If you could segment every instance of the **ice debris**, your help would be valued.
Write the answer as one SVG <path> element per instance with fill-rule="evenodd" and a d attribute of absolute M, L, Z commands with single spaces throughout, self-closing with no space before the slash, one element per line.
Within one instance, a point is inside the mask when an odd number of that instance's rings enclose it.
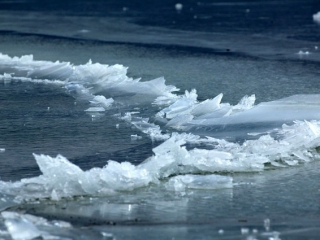
<path fill-rule="evenodd" d="M 121 191 L 128 191 L 154 184 L 158 184 L 162 181 L 168 179 L 168 187 L 175 190 L 187 188 L 220 188 L 231 187 L 232 178 L 213 175 L 202 176 L 201 174 L 236 172 L 251 172 L 262 171 L 267 168 L 289 166 L 320 159 L 318 151 L 320 144 L 320 121 L 296 121 L 292 126 L 285 125 L 279 130 L 275 130 L 276 139 L 269 135 L 265 135 L 256 140 L 248 140 L 241 144 L 212 138 L 207 139 L 213 144 L 214 148 L 210 150 L 194 148 L 188 151 L 184 145 L 188 138 L 194 141 L 198 141 L 196 136 L 188 135 L 173 134 L 168 140 L 153 149 L 154 154 L 139 165 L 135 166 L 128 162 L 119 163 L 110 160 L 104 168 L 94 168 L 84 171 L 59 154 L 56 158 L 44 155 L 33 154 L 42 173 L 39 177 L 28 178 L 14 183 L 0 181 L 0 190 L 4 193 L 19 196 L 25 199 L 30 199 L 47 197 L 56 200 L 65 197 L 80 195 L 109 195 Z"/>

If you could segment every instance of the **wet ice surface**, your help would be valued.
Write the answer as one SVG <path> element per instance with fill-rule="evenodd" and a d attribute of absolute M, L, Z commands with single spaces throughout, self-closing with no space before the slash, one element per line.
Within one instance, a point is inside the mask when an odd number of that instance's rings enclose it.
<path fill-rule="evenodd" d="M 119 2 L 102 5 L 100 1 L 90 2 L 92 12 L 87 11 L 85 0 L 78 4 L 55 1 L 50 4 L 50 12 L 42 12 L 43 5 L 29 5 L 28 1 L 16 8 L 11 8 L 15 3 L 7 1 L 2 6 L 0 73 L 0 162 L 1 191 L 0 200 L 0 239 L 31 239 L 36 237 L 66 239 L 139 239 L 143 236 L 152 239 L 196 239 L 203 236 L 219 239 L 311 239 L 319 236 L 319 125 L 319 68 L 317 3 L 304 2 L 302 10 L 299 2 L 289 3 L 266 2 L 252 3 L 209 3 L 189 1 L 175 4 L 162 2 L 155 8 L 146 2 L 143 17 L 135 2 Z M 294 14 L 288 14 L 288 9 L 297 9 Z M 229 6 L 236 7 L 236 11 L 230 11 Z"/>

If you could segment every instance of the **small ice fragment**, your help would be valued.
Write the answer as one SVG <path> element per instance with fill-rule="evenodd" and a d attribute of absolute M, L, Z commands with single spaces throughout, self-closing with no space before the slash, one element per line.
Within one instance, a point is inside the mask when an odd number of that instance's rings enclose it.
<path fill-rule="evenodd" d="M 241 234 L 248 234 L 250 230 L 247 228 L 241 228 Z"/>
<path fill-rule="evenodd" d="M 221 229 L 217 232 L 220 234 L 224 234 L 224 230 L 222 229 Z"/>
<path fill-rule="evenodd" d="M 136 133 L 135 135 L 131 135 L 131 140 L 137 140 L 142 138 L 142 137 L 137 135 Z"/>
<path fill-rule="evenodd" d="M 8 83 L 11 82 L 12 78 L 11 74 L 5 73 L 2 75 L 0 75 L 0 80 L 2 78 L 4 81 L 4 83 Z"/>
<path fill-rule="evenodd" d="M 77 32 L 82 33 L 86 33 L 90 32 L 90 31 L 86 29 L 82 29 Z"/>
<path fill-rule="evenodd" d="M 273 236 L 268 238 L 270 239 L 268 240 L 281 240 L 279 237 L 280 233 L 278 232 L 273 232 Z"/>
<path fill-rule="evenodd" d="M 123 9 L 121 9 L 125 12 L 128 11 L 128 7 L 123 7 Z"/>
<path fill-rule="evenodd" d="M 61 199 L 55 190 L 53 190 L 51 194 L 51 199 L 55 201 L 59 201 Z"/>
<path fill-rule="evenodd" d="M 87 112 L 102 112 L 106 110 L 102 107 L 91 107 L 85 110 Z"/>
<path fill-rule="evenodd" d="M 264 226 L 266 231 L 269 231 L 270 229 L 270 218 L 269 220 L 268 218 L 264 220 Z"/>
<path fill-rule="evenodd" d="M 301 50 L 298 52 L 298 55 L 308 55 L 311 53 L 309 51 L 305 51 L 305 52 Z"/>
<path fill-rule="evenodd" d="M 50 111 L 50 107 L 48 107 L 47 110 Z"/>
<path fill-rule="evenodd" d="M 265 232 L 261 234 L 261 236 L 266 237 L 268 237 L 268 240 L 281 240 L 280 236 L 279 238 L 280 233 L 276 231 L 272 231 L 274 232 Z"/>
<path fill-rule="evenodd" d="M 0 153 L 1 153 L 5 152 L 5 148 L 0 148 Z"/>
<path fill-rule="evenodd" d="M 246 13 L 249 13 L 250 11 L 250 9 L 246 9 Z"/>
<path fill-rule="evenodd" d="M 105 97 L 101 95 L 96 95 L 98 96 L 95 96 L 91 102 L 95 104 L 101 104 L 105 107 L 109 107 L 114 101 L 113 98 L 106 99 Z"/>
<path fill-rule="evenodd" d="M 177 3 L 176 5 L 175 3 L 175 9 L 179 12 L 183 9 L 183 5 L 181 3 Z"/>
<path fill-rule="evenodd" d="M 257 234 L 258 232 L 258 230 L 257 229 L 253 229 L 252 232 L 252 233 Z"/>
<path fill-rule="evenodd" d="M 68 222 L 57 220 L 52 222 L 54 225 L 55 226 L 62 228 L 70 228 L 73 226 Z"/>
<path fill-rule="evenodd" d="M 111 233 L 101 232 L 102 236 L 105 237 L 109 238 L 113 238 L 113 234 Z"/>
<path fill-rule="evenodd" d="M 318 46 L 313 47 L 317 50 L 318 48 Z"/>
<path fill-rule="evenodd" d="M 116 124 L 116 128 L 119 129 L 119 124 Z"/>
<path fill-rule="evenodd" d="M 313 15 L 313 19 L 316 23 L 320 24 L 320 12 L 317 13 Z"/>

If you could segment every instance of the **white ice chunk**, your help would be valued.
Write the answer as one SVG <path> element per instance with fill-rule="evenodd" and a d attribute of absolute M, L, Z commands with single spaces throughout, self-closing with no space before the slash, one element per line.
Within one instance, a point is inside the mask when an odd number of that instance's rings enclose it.
<path fill-rule="evenodd" d="M 303 55 L 308 55 L 311 53 L 308 51 L 303 51 L 301 49 L 298 53 L 298 55 L 302 56 Z"/>
<path fill-rule="evenodd" d="M 104 96 L 100 95 L 96 95 L 91 102 L 95 104 L 101 104 L 104 108 L 108 108 L 114 101 L 112 98 L 106 99 Z"/>
<path fill-rule="evenodd" d="M 183 9 L 183 5 L 180 3 L 176 3 L 175 6 L 175 8 L 178 12 L 182 10 Z"/>
<path fill-rule="evenodd" d="M 138 134 L 133 134 L 135 135 L 131 135 L 131 140 L 137 140 L 142 139 L 142 137 L 137 135 Z"/>
<path fill-rule="evenodd" d="M 186 188 L 191 189 L 213 189 L 232 188 L 233 186 L 232 181 L 233 181 L 231 177 L 218 175 L 193 175 L 187 174 L 189 175 L 184 175 L 173 177 L 170 179 L 166 185 L 167 188 L 170 189 L 177 191 L 184 191 Z"/>
<path fill-rule="evenodd" d="M 313 19 L 316 23 L 320 24 L 320 12 L 317 12 L 319 13 L 313 14 Z"/>
<path fill-rule="evenodd" d="M 101 107 L 91 107 L 85 110 L 87 112 L 104 112 L 105 110 L 105 108 Z"/>
<path fill-rule="evenodd" d="M 11 74 L 5 73 L 2 75 L 0 75 L 0 79 L 4 80 L 6 84 L 7 83 L 10 82 L 13 78 Z"/>

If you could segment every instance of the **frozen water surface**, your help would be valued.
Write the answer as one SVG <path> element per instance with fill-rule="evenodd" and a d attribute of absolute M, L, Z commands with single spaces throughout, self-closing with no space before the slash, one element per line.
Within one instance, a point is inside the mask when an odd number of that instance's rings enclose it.
<path fill-rule="evenodd" d="M 226 239 L 316 239 L 319 235 L 319 161 L 320 156 L 319 73 L 319 28 L 317 18 L 320 5 L 313 1 L 201 2 L 197 1 L 171 2 L 167 1 L 139 3 L 135 1 L 67 1 L 41 4 L 36 1 L 1 1 L 0 68 L 0 239 L 142 239 L 198 239 L 203 238 Z"/>

